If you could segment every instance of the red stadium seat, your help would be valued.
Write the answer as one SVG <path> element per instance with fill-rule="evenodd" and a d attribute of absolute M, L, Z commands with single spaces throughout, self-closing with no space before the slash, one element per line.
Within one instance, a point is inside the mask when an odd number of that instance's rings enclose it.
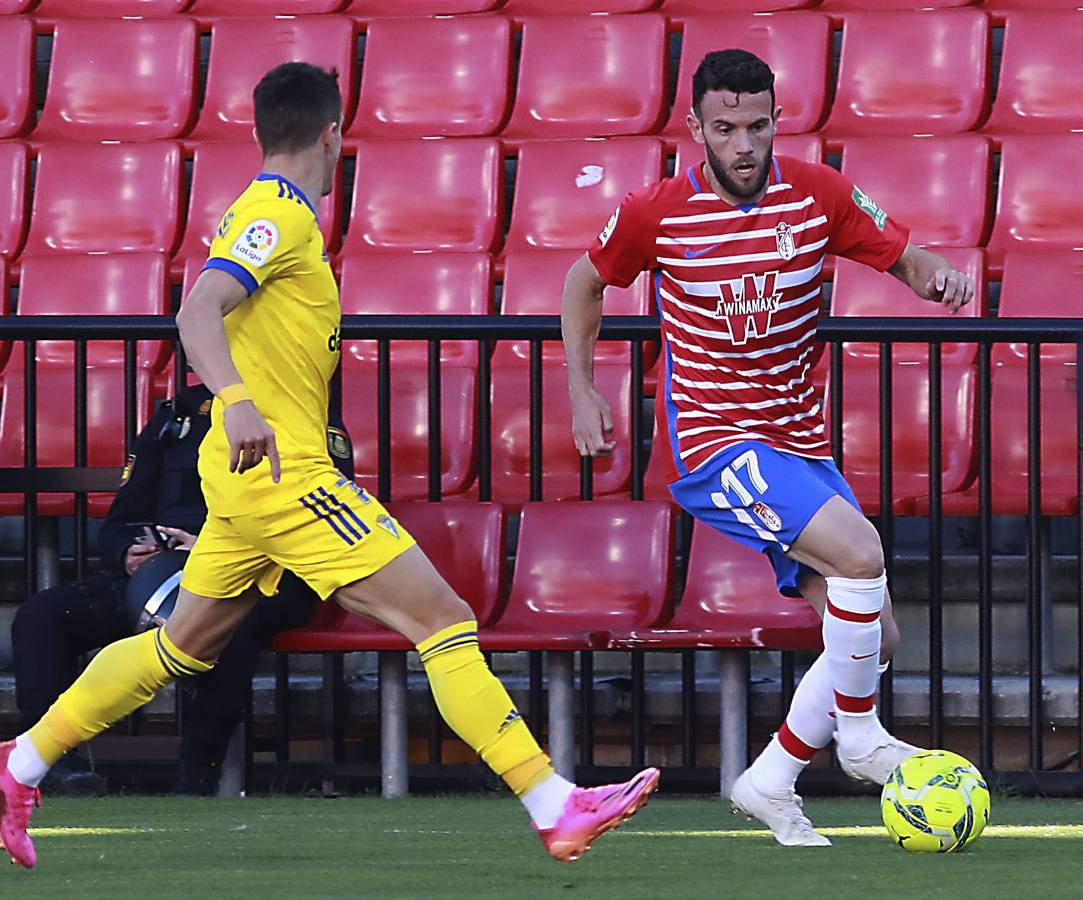
<path fill-rule="evenodd" d="M 206 259 L 211 241 L 217 225 L 228 208 L 260 171 L 262 156 L 257 144 L 250 141 L 245 143 L 209 142 L 198 145 L 194 153 L 190 196 L 185 231 L 174 260 L 174 274 L 178 274 L 189 257 L 198 257 L 201 263 Z M 320 199 L 317 207 L 321 230 L 329 252 L 336 252 L 341 228 L 342 202 L 339 179 L 335 179 L 333 193 Z"/>
<path fill-rule="evenodd" d="M 826 129 L 830 136 L 890 134 L 943 133 L 969 131 L 981 125 L 988 113 L 990 92 L 987 83 L 990 55 L 991 29 L 987 13 L 976 9 L 928 11 L 850 13 L 846 14 L 838 76 L 838 88 Z"/>
<path fill-rule="evenodd" d="M 516 16 L 534 16 L 578 14 L 588 11 L 593 14 L 608 13 L 632 13 L 648 11 L 657 5 L 657 0 L 590 0 L 589 4 L 585 4 L 580 0 L 508 0 L 500 10 L 505 14 Z"/>
<path fill-rule="evenodd" d="M 1046 515 L 1074 514 L 1078 505 L 1076 426 L 1076 346 L 1043 344 L 1040 353 L 1040 442 L 1041 512 Z M 991 427 L 992 511 L 1001 515 L 1024 515 L 1028 513 L 1027 344 L 994 344 L 993 355 Z M 1005 257 L 999 317 L 1081 317 L 1078 297 L 1083 286 L 1083 253 L 1076 251 L 1015 251 Z M 947 515 L 977 515 L 979 494 L 976 482 L 964 491 L 944 496 L 943 509 Z M 927 502 L 916 509 L 920 515 L 928 512 Z"/>
<path fill-rule="evenodd" d="M 647 13 L 633 16 L 576 16 L 528 19 L 523 26 L 517 94 L 505 136 L 514 140 L 525 138 L 559 138 L 649 133 L 656 129 L 664 114 L 666 54 L 666 20 L 658 14 Z"/>
<path fill-rule="evenodd" d="M 775 89 L 777 102 L 783 107 L 778 129 L 782 133 L 799 133 L 816 131 L 827 113 L 831 42 L 831 22 L 826 16 L 811 12 L 773 15 L 712 16 L 685 20 L 675 103 L 664 133 L 669 136 L 682 137 L 688 134 L 686 119 L 692 104 L 692 75 L 707 52 L 727 47 L 740 47 L 754 52 L 770 64 L 776 76 Z"/>
<path fill-rule="evenodd" d="M 359 144 L 350 224 L 342 249 L 343 255 L 374 250 L 407 250 L 422 249 L 490 252 L 500 238 L 503 207 L 503 166 L 500 143 L 492 139 L 418 141 L 369 141 Z"/>
<path fill-rule="evenodd" d="M 929 372 L 927 363 L 896 363 L 892 369 L 892 413 L 893 509 L 898 514 L 910 513 L 915 498 L 927 497 L 929 489 Z M 878 515 L 880 511 L 880 413 L 878 368 L 876 364 L 848 361 L 843 368 L 843 426 L 842 471 L 867 515 Z M 942 490 L 946 493 L 962 490 L 971 481 L 976 465 L 976 376 L 974 366 L 968 364 L 944 363 L 942 370 L 942 442 L 941 446 Z M 831 426 L 830 404 L 825 401 L 825 418 L 829 434 Z M 827 379 L 827 392 L 831 387 L 830 373 Z"/>
<path fill-rule="evenodd" d="M 47 144 L 40 149 L 29 233 L 24 250 L 26 254 L 113 252 L 170 252 L 175 244 L 180 208 L 181 153 L 179 145 L 168 141 L 139 144 Z"/>
<path fill-rule="evenodd" d="M 290 61 L 303 61 L 338 70 L 346 114 L 353 108 L 354 93 L 355 41 L 354 25 L 348 18 L 335 16 L 285 18 L 219 19 L 213 24 L 204 103 L 190 140 L 250 140 L 254 123 L 252 108 L 252 89 L 267 70 L 278 64 Z M 241 4 L 228 0 L 223 7 L 236 10 Z"/>
<path fill-rule="evenodd" d="M 1079 8 L 1079 0 L 986 0 L 985 4 L 995 15 L 1015 10 L 1038 11 L 1073 11 Z"/>
<path fill-rule="evenodd" d="M 417 19 L 384 19 L 371 22 L 366 33 L 364 63 L 357 111 L 346 137 L 351 138 L 412 138 L 435 135 L 450 136 L 481 136 L 494 134 L 502 127 L 508 111 L 511 70 L 511 28 L 508 19 L 493 16 Z"/>
<path fill-rule="evenodd" d="M 887 273 L 880 273 L 865 265 L 841 258 L 837 262 L 830 312 L 836 316 L 868 316 L 934 318 L 980 318 L 987 313 L 984 255 L 980 249 L 943 249 L 938 250 L 953 266 L 971 277 L 976 284 L 976 293 L 973 301 L 953 315 L 943 305 L 920 299 L 911 289 Z M 943 343 L 941 359 L 946 362 L 975 362 L 978 345 L 966 343 Z M 892 357 L 894 363 L 915 362 L 925 363 L 928 359 L 928 347 L 924 344 L 895 344 Z M 871 342 L 849 342 L 843 345 L 844 354 L 851 358 L 875 362 L 879 360 L 879 345 Z M 829 354 L 825 353 L 823 362 L 827 362 Z"/>
<path fill-rule="evenodd" d="M 659 181 L 662 176 L 662 145 L 651 137 L 600 141 L 579 140 L 527 143 L 520 148 L 510 227 L 506 242 L 506 250 L 543 249 L 588 249 L 626 193 Z"/>
<path fill-rule="evenodd" d="M 1083 252 L 1068 250 L 1012 251 L 1005 258 L 999 308 L 1000 318 L 1023 317 L 1079 318 L 1083 315 L 1080 300 L 1083 295 Z M 1075 345 L 1057 345 L 1043 344 L 1039 355 L 1043 365 L 1054 364 L 1074 366 L 1077 362 Z M 1028 352 L 1026 343 L 995 344 L 992 357 L 997 364 L 1025 365 Z"/>
<path fill-rule="evenodd" d="M 27 220 L 26 213 L 28 167 L 27 147 L 19 142 L 2 142 L 0 146 L 0 257 L 13 258 L 19 250 L 25 233 Z"/>
<path fill-rule="evenodd" d="M 35 0 L 0 0 L 0 15 L 12 15 L 28 11 L 33 5 Z"/>
<path fill-rule="evenodd" d="M 482 650 L 546 649 L 551 650 L 600 649 L 606 645 L 609 631 L 647 627 L 666 617 L 672 608 L 674 517 L 670 504 L 645 502 L 530 503 L 523 506 L 516 564 L 506 609 L 495 626 L 479 631 Z"/>
<path fill-rule="evenodd" d="M 25 315 L 142 314 L 161 315 L 167 313 L 166 258 L 157 254 L 68 255 L 23 258 L 18 312 Z M 37 377 L 37 464 L 42 467 L 74 465 L 74 344 L 62 341 L 40 341 L 36 343 Z M 125 458 L 124 427 L 124 343 L 99 341 L 87 344 L 87 465 L 122 467 Z M 0 466 L 23 466 L 23 398 L 24 358 L 22 345 L 15 347 L 3 374 L 3 390 L 0 405 Z M 165 341 L 145 341 L 137 344 L 135 390 L 137 427 L 142 427 L 150 415 L 153 374 L 165 364 L 172 346 Z M 74 505 L 69 495 L 39 494 L 39 511 L 52 515 L 70 514 Z M 22 495 L 0 495 L 0 513 L 10 515 L 22 512 Z"/>
<path fill-rule="evenodd" d="M 1083 76 L 1083 59 L 1078 49 L 1083 45 L 1083 16 L 1076 12 L 1018 12 L 1009 16 L 1006 25 L 998 89 L 992 112 L 984 130 L 996 134 L 1023 132 L 1062 132 L 1078 130 L 1083 119 L 1083 97 L 1076 87 Z"/>
<path fill-rule="evenodd" d="M 990 271 L 999 273 L 1004 254 L 1014 250 L 1072 249 L 1083 246 L 1083 193 L 1067 186 L 1083 183 L 1083 134 L 1021 135 L 1006 137 L 1002 140 L 999 189 L 995 221 L 988 245 Z"/>
<path fill-rule="evenodd" d="M 911 242 L 932 247 L 976 247 L 985 244 L 991 225 L 991 150 L 987 139 L 974 135 L 951 135 L 934 138 L 891 137 L 852 138 L 845 141 L 841 171 L 894 218 L 911 228 Z"/>
<path fill-rule="evenodd" d="M 658 424 L 656 419 L 653 423 L 653 437 L 650 454 L 644 474 L 644 499 L 675 503 L 667 483 L 668 471 L 665 458 L 667 452 L 666 447 L 658 439 Z"/>
<path fill-rule="evenodd" d="M 566 251 L 516 251 L 508 254 L 504 273 L 503 312 L 508 315 L 559 315 L 564 281 L 568 269 L 582 254 L 582 250 Z M 652 312 L 653 302 L 650 272 L 643 272 L 629 288 L 606 287 L 604 297 L 604 315 L 647 315 Z M 630 358 L 628 342 L 598 341 L 595 350 L 595 359 L 627 364 Z M 506 361 L 511 355 L 520 360 L 529 360 L 529 341 L 504 341 L 499 344 L 497 359 Z M 543 344 L 543 359 L 547 362 L 563 363 L 564 349 L 558 344 Z M 653 358 L 648 356 L 644 363 L 649 365 Z"/>
<path fill-rule="evenodd" d="M 487 625 L 499 613 L 503 596 L 505 520 L 502 508 L 498 504 L 446 503 L 396 503 L 388 507 L 390 513 L 411 534 L 445 580 L 472 608 L 480 626 Z M 332 601 L 317 605 L 311 621 L 304 627 L 278 633 L 272 640 L 272 650 L 291 652 L 346 652 L 360 650 L 410 650 L 414 646 L 404 637 L 370 620 L 348 614 Z"/>
<path fill-rule="evenodd" d="M 28 18 L 0 18 L 0 139 L 23 135 L 33 126 L 36 103 L 34 95 L 34 33 L 33 22 Z"/>
<path fill-rule="evenodd" d="M 120 140 L 141 141 L 177 137 L 191 127 L 195 117 L 195 74 L 197 66 L 197 32 L 193 22 L 185 18 L 166 19 L 74 20 L 57 22 L 54 34 L 51 73 L 41 118 L 33 135 L 35 141 L 77 140 L 82 141 Z"/>
<path fill-rule="evenodd" d="M 514 503 L 530 498 L 529 341 L 501 341 L 493 355 L 492 414 L 493 453 L 492 468 L 493 497 Z M 542 403 L 542 490 L 544 499 L 568 499 L 580 496 L 580 459 L 571 437 L 571 415 L 563 350 L 558 343 L 543 344 Z M 599 343 L 596 352 L 595 385 L 612 406 L 616 447 L 611 455 L 593 460 L 593 491 L 599 496 L 628 490 L 630 470 L 629 414 L 631 383 L 628 346 L 622 343 Z M 515 252 L 507 255 L 502 309 L 505 315 L 556 314 L 559 310 L 564 275 L 579 252 Z M 611 315 L 646 315 L 650 308 L 650 276 L 644 273 L 630 289 L 607 288 L 605 312 Z"/>
<path fill-rule="evenodd" d="M 499 6 L 502 0 L 395 0 L 392 4 L 385 0 L 351 0 L 345 10 L 348 14 L 364 19 L 372 18 L 449 15 L 467 13 L 486 12 Z"/>
<path fill-rule="evenodd" d="M 779 135 L 774 138 L 773 149 L 775 156 L 788 156 L 812 163 L 823 163 L 823 144 L 818 135 Z M 676 173 L 683 173 L 690 165 L 699 166 L 704 162 L 705 154 L 703 146 L 696 143 L 689 135 L 677 142 Z"/>
<path fill-rule="evenodd" d="M 34 10 L 35 17 L 39 19 L 108 18 L 144 16 L 145 17 L 173 15 L 184 12 L 192 0 L 40 0 Z"/>
<path fill-rule="evenodd" d="M 805 650 L 819 650 L 822 646 L 822 621 L 804 598 L 790 598 L 779 594 L 771 565 L 764 555 L 724 536 L 709 526 L 697 523 L 693 531 L 685 590 L 674 617 L 656 628 L 640 628 L 611 634 L 610 647 L 614 649 L 690 649 L 708 647 L 732 647 Z"/>
<path fill-rule="evenodd" d="M 479 315 L 492 313 L 490 260 L 486 254 L 395 253 L 344 257 L 342 269 L 342 304 L 344 314 L 436 314 Z M 428 494 L 428 398 L 427 341 L 397 341 L 391 343 L 391 497 L 397 499 L 424 499 Z M 473 482 L 476 463 L 477 345 L 473 342 L 446 341 L 441 343 L 441 493 L 460 494 Z M 374 341 L 348 341 L 343 343 L 343 418 L 353 441 L 357 482 L 376 495 L 378 464 L 377 351 Z"/>
<path fill-rule="evenodd" d="M 1025 365 L 995 366 L 992 376 L 991 432 L 992 512 L 999 515 L 1027 515 L 1029 511 L 1028 393 Z M 1074 366 L 1043 365 L 1041 375 L 1040 445 L 1040 514 L 1049 516 L 1074 515 L 1078 507 L 1076 421 L 1076 370 Z M 979 513 L 979 487 L 976 481 L 963 491 L 944 494 L 943 513 L 950 516 L 973 516 Z M 914 507 L 915 514 L 927 515 L 930 507 L 927 500 Z"/>
<path fill-rule="evenodd" d="M 817 8 L 821 12 L 829 13 L 859 11 L 886 11 L 895 10 L 899 11 L 936 8 L 936 9 L 969 6 L 974 4 L 974 0 L 823 0 Z"/>
<path fill-rule="evenodd" d="M 728 0 L 725 4 L 725 12 L 766 12 L 784 10 L 803 9 L 817 4 L 818 0 Z M 680 17 L 692 15 L 710 15 L 719 13 L 720 7 L 718 0 L 663 0 L 660 11 L 669 17 Z"/>
<path fill-rule="evenodd" d="M 10 269 L 8 261 L 4 256 L 0 255 L 0 316 L 8 316 L 12 310 L 12 306 L 10 274 Z M 0 373 L 9 359 L 12 347 L 12 341 L 0 341 Z"/>
<path fill-rule="evenodd" d="M 285 4 L 279 0 L 194 0 L 187 13 L 197 17 L 214 18 L 220 17 L 271 16 L 280 17 L 287 13 L 291 16 L 333 13 L 341 11 L 346 4 L 346 0 L 290 0 Z"/>

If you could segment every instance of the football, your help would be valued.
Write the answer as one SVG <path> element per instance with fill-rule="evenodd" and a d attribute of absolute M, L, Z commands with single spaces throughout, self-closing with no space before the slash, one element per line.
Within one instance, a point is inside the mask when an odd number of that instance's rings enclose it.
<path fill-rule="evenodd" d="M 965 758 L 949 751 L 932 750 L 914 754 L 896 767 L 883 789 L 881 799 L 882 818 L 892 840 L 905 850 L 913 852 L 959 852 L 978 839 L 989 820 L 991 799 L 982 774 Z"/>

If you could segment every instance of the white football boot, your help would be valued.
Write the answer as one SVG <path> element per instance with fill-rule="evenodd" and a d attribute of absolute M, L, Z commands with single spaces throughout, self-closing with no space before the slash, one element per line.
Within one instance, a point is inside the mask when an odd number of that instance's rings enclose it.
<path fill-rule="evenodd" d="M 882 786 L 887 782 L 895 768 L 903 761 L 915 753 L 923 752 L 920 748 L 898 739 L 885 730 L 881 725 L 872 742 L 855 753 L 856 748 L 847 748 L 838 742 L 839 734 L 835 733 L 836 753 L 841 768 L 852 779 Z"/>
<path fill-rule="evenodd" d="M 759 820 L 770 829 L 778 843 L 784 846 L 831 846 L 830 840 L 815 830 L 811 822 L 803 812 L 801 799 L 793 790 L 787 795 L 779 797 L 767 795 L 758 790 L 753 783 L 747 769 L 736 780 L 731 791 L 731 801 L 734 812 Z"/>

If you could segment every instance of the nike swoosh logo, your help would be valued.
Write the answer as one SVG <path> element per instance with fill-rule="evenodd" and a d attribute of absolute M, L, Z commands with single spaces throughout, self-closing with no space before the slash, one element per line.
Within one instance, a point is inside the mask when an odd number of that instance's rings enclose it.
<path fill-rule="evenodd" d="M 851 654 L 851 658 L 856 661 L 867 659 L 879 653 L 878 650 L 871 653 L 863 655 L 857 655 Z"/>
<path fill-rule="evenodd" d="M 720 242 L 698 251 L 694 251 L 690 247 L 686 247 L 684 254 L 686 259 L 691 259 L 698 258 L 721 246 L 721 242 Z"/>

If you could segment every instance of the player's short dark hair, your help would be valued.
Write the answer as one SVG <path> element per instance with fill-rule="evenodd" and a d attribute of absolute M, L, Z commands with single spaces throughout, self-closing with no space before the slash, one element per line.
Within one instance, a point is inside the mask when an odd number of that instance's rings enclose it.
<path fill-rule="evenodd" d="M 288 62 L 276 66 L 266 73 L 254 89 L 253 95 L 256 130 L 260 145 L 266 155 L 297 152 L 313 145 L 329 123 L 340 121 L 342 113 L 342 100 L 337 81 L 337 72 L 302 62 Z"/>
<path fill-rule="evenodd" d="M 707 53 L 693 74 L 693 109 L 697 117 L 701 117 L 701 106 L 704 95 L 710 91 L 725 90 L 734 93 L 759 93 L 766 90 L 770 92 L 772 110 L 775 104 L 774 82 L 775 76 L 768 64 L 751 52 L 741 49 L 726 49 Z"/>

